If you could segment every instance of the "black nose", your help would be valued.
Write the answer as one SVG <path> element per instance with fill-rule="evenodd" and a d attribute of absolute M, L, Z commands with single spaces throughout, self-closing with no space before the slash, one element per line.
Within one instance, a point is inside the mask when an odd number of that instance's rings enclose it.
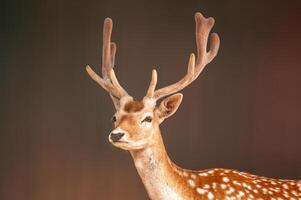
<path fill-rule="evenodd" d="M 112 133 L 111 132 L 110 137 L 113 142 L 117 142 L 119 140 L 123 137 L 124 133 Z"/>

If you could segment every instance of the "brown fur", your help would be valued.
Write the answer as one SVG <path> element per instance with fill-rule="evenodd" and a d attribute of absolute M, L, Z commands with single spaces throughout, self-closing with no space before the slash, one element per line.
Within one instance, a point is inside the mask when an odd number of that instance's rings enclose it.
<path fill-rule="evenodd" d="M 127 113 L 132 113 L 140 111 L 144 108 L 144 106 L 143 102 L 139 101 L 131 101 L 127 103 L 124 107 L 124 111 L 129 112 Z"/>
<path fill-rule="evenodd" d="M 150 147 L 156 156 L 154 159 L 163 166 L 164 172 L 162 173 L 166 176 L 166 180 L 184 199 L 205 200 L 209 199 L 208 195 L 210 192 L 213 196 L 212 199 L 226 199 L 226 197 L 241 200 L 248 200 L 253 199 L 259 200 L 280 199 L 282 200 L 287 199 L 296 200 L 301 199 L 301 182 L 298 180 L 291 180 L 273 179 L 254 175 L 247 173 L 229 169 L 218 168 L 198 171 L 185 169 L 179 167 L 172 162 L 167 155 L 161 135 L 160 131 L 158 128 L 156 131 L 155 145 Z M 150 182 L 146 174 L 152 174 L 154 170 L 151 168 L 151 164 L 148 154 L 143 154 L 144 149 L 138 151 L 131 151 L 134 160 L 144 160 L 143 164 L 144 168 L 137 168 L 139 174 L 142 174 L 142 179 L 144 183 Z M 198 192 L 198 189 L 202 189 L 207 192 L 203 194 Z M 151 193 L 148 195 L 154 199 L 159 199 Z M 192 186 L 189 184 L 189 180 L 196 184 Z"/>
<path fill-rule="evenodd" d="M 136 122 L 135 117 L 134 117 L 130 115 L 123 115 L 121 119 L 119 125 L 118 123 L 118 127 L 122 128 L 122 129 L 127 131 L 128 132 L 130 137 L 134 137 L 132 136 L 137 134 L 134 133 L 138 132 L 138 127 L 136 126 Z"/>

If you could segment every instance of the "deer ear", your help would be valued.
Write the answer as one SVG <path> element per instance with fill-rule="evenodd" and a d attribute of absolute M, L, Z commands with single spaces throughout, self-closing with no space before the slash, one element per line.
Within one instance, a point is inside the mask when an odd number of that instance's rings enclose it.
<path fill-rule="evenodd" d="M 165 119 L 169 117 L 174 114 L 177 110 L 182 101 L 183 96 L 181 93 L 177 93 L 164 99 L 160 104 L 160 106 L 156 109 L 156 113 L 159 119 L 159 123 L 163 122 L 164 120 Z"/>

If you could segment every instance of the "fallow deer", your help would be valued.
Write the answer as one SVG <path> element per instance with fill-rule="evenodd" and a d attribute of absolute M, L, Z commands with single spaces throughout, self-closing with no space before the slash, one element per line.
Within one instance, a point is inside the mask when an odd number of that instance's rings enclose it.
<path fill-rule="evenodd" d="M 114 64 L 116 49 L 116 44 L 111 41 L 111 36 L 113 24 L 110 18 L 104 19 L 103 38 L 102 71 L 102 77 L 98 76 L 89 66 L 85 67 L 89 75 L 94 80 L 109 93 L 116 109 L 116 112 L 113 118 L 114 124 L 114 128 L 109 135 L 109 141 L 116 147 L 129 151 L 134 161 L 135 166 L 140 176 L 150 198 L 156 200 L 176 200 L 199 199 L 265 199 L 278 200 L 285 199 L 296 200 L 301 199 L 301 181 L 297 180 L 289 180 L 275 179 L 258 176 L 247 173 L 229 169 L 217 168 L 197 171 L 182 168 L 173 163 L 169 158 L 164 146 L 159 126 L 164 120 L 174 114 L 178 108 L 182 100 L 182 94 L 176 93 L 184 88 L 195 80 L 199 75 L 207 64 L 211 62 L 218 52 L 220 41 L 217 33 L 212 33 L 210 39 L 210 51 L 206 50 L 209 34 L 214 24 L 214 18 L 206 18 L 200 13 L 195 13 L 196 31 L 197 57 L 192 53 L 189 58 L 187 74 L 178 82 L 160 89 L 156 89 L 157 77 L 156 69 L 152 71 L 152 77 L 145 97 L 140 101 L 134 100 L 119 83 L 115 75 L 114 68 Z M 157 100 L 164 98 L 158 107 L 156 104 Z"/>

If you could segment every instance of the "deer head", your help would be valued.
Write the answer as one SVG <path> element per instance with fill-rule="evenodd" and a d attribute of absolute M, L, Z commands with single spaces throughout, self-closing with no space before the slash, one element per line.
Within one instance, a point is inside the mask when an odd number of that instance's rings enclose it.
<path fill-rule="evenodd" d="M 114 72 L 114 63 L 116 51 L 116 44 L 111 41 L 111 36 L 113 24 L 112 20 L 109 18 L 104 19 L 103 36 L 102 73 L 102 77 L 98 76 L 89 66 L 85 67 L 89 75 L 94 80 L 109 93 L 116 109 L 116 113 L 113 117 L 114 127 L 113 131 L 109 134 L 109 141 L 117 147 L 127 150 L 134 150 L 146 148 L 148 146 L 155 144 L 160 124 L 167 118 L 174 114 L 178 108 L 182 100 L 183 95 L 180 93 L 176 93 L 184 88 L 194 81 L 199 75 L 207 64 L 211 62 L 216 55 L 218 51 L 220 41 L 217 33 L 212 33 L 210 39 L 210 51 L 206 50 L 209 34 L 214 24 L 214 18 L 206 18 L 200 13 L 195 13 L 196 31 L 197 57 L 192 53 L 189 58 L 187 73 L 181 80 L 171 85 L 156 90 L 157 78 L 157 74 L 156 70 L 152 70 L 152 77 L 145 97 L 139 101 L 134 100 L 119 83 Z M 159 105 L 156 105 L 157 100 L 164 98 Z"/>

